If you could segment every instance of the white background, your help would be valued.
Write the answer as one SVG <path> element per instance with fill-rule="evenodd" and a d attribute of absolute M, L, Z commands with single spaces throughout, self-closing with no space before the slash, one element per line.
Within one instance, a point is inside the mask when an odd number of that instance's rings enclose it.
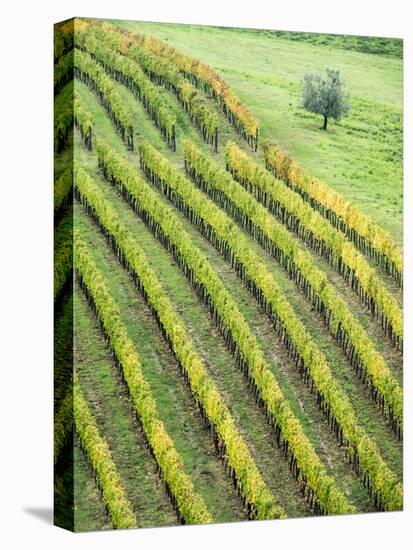
<path fill-rule="evenodd" d="M 128 2 L 121 0 L 20 2 L 11 0 L 1 8 L 0 121 L 1 156 L 0 167 L 1 188 L 0 197 L 1 280 L 0 289 L 0 366 L 1 370 L 0 417 L 0 543 L 3 548 L 73 548 L 104 549 L 119 546 L 123 548 L 236 548 L 265 547 L 358 549 L 366 545 L 376 548 L 407 548 L 408 537 L 412 538 L 412 457 L 411 424 L 412 410 L 411 340 L 406 329 L 405 378 L 405 512 L 334 518 L 322 518 L 200 527 L 171 528 L 74 535 L 52 526 L 52 210 L 52 23 L 75 16 L 82 16 L 226 25 L 275 29 L 405 37 L 405 121 L 409 121 L 405 128 L 405 256 L 406 274 L 405 309 L 406 325 L 411 331 L 413 307 L 411 293 L 412 240 L 408 232 L 412 211 L 412 106 L 413 90 L 411 68 L 413 58 L 411 17 L 408 11 L 409 1 L 351 0 L 290 0 L 276 1 L 205 0 L 201 2 L 177 0 L 156 0 Z"/>

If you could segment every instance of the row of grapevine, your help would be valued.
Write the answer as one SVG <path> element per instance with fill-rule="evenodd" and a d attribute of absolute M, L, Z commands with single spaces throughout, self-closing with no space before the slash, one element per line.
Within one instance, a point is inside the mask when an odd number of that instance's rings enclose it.
<path fill-rule="evenodd" d="M 239 99 L 227 84 L 210 66 L 191 56 L 179 52 L 162 41 L 152 36 L 139 35 L 135 33 L 130 33 L 116 29 L 120 32 L 127 35 L 131 40 L 138 43 L 148 51 L 172 64 L 188 79 L 197 87 L 201 88 L 218 102 L 224 113 L 236 130 L 248 143 L 252 147 L 257 151 L 258 143 L 259 125 L 257 120 L 247 108 Z"/>
<path fill-rule="evenodd" d="M 149 385 L 143 375 L 140 359 L 121 319 L 119 309 L 108 289 L 107 283 L 94 261 L 80 233 L 75 231 L 75 267 L 79 282 L 100 322 L 103 330 L 127 385 L 131 401 L 148 442 L 149 447 L 159 467 L 159 472 L 164 481 L 176 511 L 182 521 L 189 524 L 210 523 L 212 519 L 201 496 L 195 492 L 191 479 L 185 472 L 183 462 L 158 415 L 156 404 Z M 112 218 L 110 206 L 106 204 L 98 188 L 80 168 L 75 173 L 77 195 L 85 200 L 90 200 L 92 204 L 98 206 L 100 210 Z"/>
<path fill-rule="evenodd" d="M 65 287 L 72 272 L 73 264 L 73 217 L 70 212 L 59 222 L 59 223 L 55 230 L 54 263 L 54 297 L 55 303 Z"/>
<path fill-rule="evenodd" d="M 127 57 L 116 52 L 106 45 L 106 35 L 100 32 L 94 31 L 87 31 L 77 30 L 76 35 L 76 46 L 83 49 L 93 56 L 95 60 L 101 64 L 109 75 L 129 88 L 140 100 L 164 138 L 172 149 L 176 151 L 176 116 L 164 100 L 161 94 L 144 73 L 138 64 L 134 62 Z"/>
<path fill-rule="evenodd" d="M 155 84 L 161 85 L 165 86 L 168 90 L 174 93 L 195 126 L 201 134 L 205 142 L 213 146 L 216 152 L 218 149 L 218 139 L 219 117 L 207 104 L 200 96 L 196 90 L 179 72 L 179 71 L 168 62 L 148 52 L 144 48 L 132 43 L 128 51 L 128 57 L 140 65 L 144 71 Z"/>
<path fill-rule="evenodd" d="M 75 373 L 73 389 L 73 408 L 71 412 L 74 416 L 76 430 L 82 447 L 89 458 L 99 486 L 102 492 L 104 503 L 111 517 L 114 527 L 120 529 L 137 528 L 136 518 L 131 504 L 122 486 L 120 477 L 112 458 L 111 453 L 106 441 L 100 434 L 94 417 L 82 393 L 76 374 Z"/>
<path fill-rule="evenodd" d="M 94 122 L 92 116 L 89 112 L 85 107 L 79 94 L 75 90 L 73 104 L 74 123 L 78 129 L 81 136 L 87 148 L 90 150 L 92 149 L 92 127 Z"/>
<path fill-rule="evenodd" d="M 378 448 L 358 422 L 350 401 L 334 378 L 324 356 L 318 348 L 272 277 L 255 253 L 250 249 L 248 241 L 240 230 L 228 216 L 198 190 L 151 145 L 142 142 L 139 147 L 142 168 L 151 182 L 161 189 L 168 197 L 185 214 L 234 266 L 241 277 L 269 314 L 276 330 L 304 377 L 316 391 L 318 403 L 327 416 L 336 434 L 341 440 L 344 436 L 357 471 L 362 473 L 379 509 L 402 509 L 402 488 L 395 475 L 381 458 Z M 247 354 L 251 343 L 240 340 L 247 345 Z M 235 316 L 239 315 L 238 311 L 232 310 Z M 262 375 L 262 362 L 260 369 Z M 301 440 L 299 446 L 304 444 Z"/>
<path fill-rule="evenodd" d="M 250 158 L 234 142 L 229 142 L 225 148 L 227 167 L 234 178 L 238 181 L 261 202 L 290 229 L 294 231 L 311 247 L 334 266 L 351 286 L 375 317 L 380 319 L 382 328 L 389 337 L 396 348 L 401 350 L 403 342 L 403 319 L 402 312 L 396 300 L 380 281 L 375 273 L 374 269 L 369 265 L 361 253 L 357 251 L 353 243 L 348 241 L 344 235 L 336 229 L 324 218 L 299 196 Z"/>
<path fill-rule="evenodd" d="M 68 384 L 69 388 L 61 402 L 59 408 L 54 415 L 54 463 L 55 465 L 66 443 L 69 436 L 73 431 L 73 386 Z"/>
<path fill-rule="evenodd" d="M 175 94 L 194 125 L 199 131 L 205 141 L 213 146 L 216 152 L 218 148 L 218 135 L 219 117 L 207 104 L 200 96 L 196 90 L 179 72 L 174 66 L 170 64 L 141 48 L 129 40 L 125 39 L 125 35 L 115 32 L 112 26 L 104 25 L 93 25 L 89 22 L 90 27 L 84 24 L 85 29 L 90 28 L 99 29 L 101 40 L 109 44 L 110 49 L 116 51 L 126 57 L 145 72 L 153 82 L 164 86 Z"/>
<path fill-rule="evenodd" d="M 113 26 L 102 21 L 89 19 L 87 20 L 83 20 L 77 25 L 76 30 L 79 31 L 85 31 L 92 32 L 101 37 L 107 47 L 123 55 L 127 55 L 129 47 L 131 41 L 126 34 L 117 31 Z"/>
<path fill-rule="evenodd" d="M 276 178 L 283 181 L 323 216 L 328 219 L 330 223 L 344 233 L 355 245 L 359 250 L 375 259 L 397 282 L 401 287 L 403 276 L 403 260 L 402 253 L 388 233 L 377 225 L 371 218 L 356 208 L 346 199 L 325 183 L 305 172 L 295 161 L 276 145 L 266 142 L 263 148 L 266 166 Z"/>
<path fill-rule="evenodd" d="M 171 253 L 208 308 L 227 344 L 235 355 L 238 363 L 252 387 L 257 401 L 264 409 L 275 430 L 277 441 L 282 444 L 292 472 L 303 484 L 305 493 L 313 504 L 316 513 L 337 513 L 352 509 L 343 496 L 335 487 L 334 481 L 327 475 L 318 457 L 294 415 L 277 382 L 265 360 L 255 337 L 230 294 L 207 259 L 193 243 L 174 212 L 159 202 L 157 195 L 138 175 L 133 167 L 120 155 L 114 152 L 99 140 L 97 147 L 100 166 L 106 178 L 119 189 L 126 200 Z"/>
<path fill-rule="evenodd" d="M 83 172 L 79 170 L 76 184 L 80 192 L 80 198 L 107 234 L 124 264 L 132 274 L 154 314 L 173 353 L 180 365 L 183 374 L 188 383 L 195 400 L 211 429 L 215 443 L 221 457 L 228 466 L 229 473 L 236 484 L 251 517 L 257 519 L 271 519 L 285 517 L 284 511 L 277 503 L 267 488 L 244 440 L 237 429 L 230 412 L 212 380 L 207 373 L 203 360 L 194 349 L 188 330 L 176 312 L 139 245 L 126 231 L 119 219 L 104 198 L 96 184 Z M 101 156 L 106 148 L 98 143 L 96 146 Z M 157 200 L 152 191 L 152 201 Z"/>
<path fill-rule="evenodd" d="M 59 60 L 54 66 L 54 92 L 55 96 L 59 93 L 66 84 L 68 82 L 73 79 L 74 55 L 73 49 L 62 56 Z"/>
<path fill-rule="evenodd" d="M 272 254 L 287 272 L 323 319 L 333 336 L 339 343 L 355 367 L 358 375 L 366 380 L 375 400 L 380 402 L 382 411 L 387 410 L 395 430 L 401 437 L 402 399 L 402 390 L 392 376 L 382 357 L 376 350 L 361 324 L 352 314 L 344 301 L 329 282 L 324 272 L 317 268 L 310 254 L 301 247 L 282 224 L 276 221 L 266 208 L 241 186 L 220 166 L 197 148 L 187 139 L 183 143 L 186 170 L 196 184 L 258 240 L 262 246 Z"/>
<path fill-rule="evenodd" d="M 59 221 L 68 208 L 72 204 L 73 196 L 72 190 L 73 182 L 73 174 L 72 165 L 71 163 L 55 181 L 54 186 L 54 217 L 55 223 Z"/>
<path fill-rule="evenodd" d="M 116 86 L 101 67 L 97 64 L 89 54 L 76 48 L 74 51 L 74 72 L 76 77 L 79 78 L 94 91 L 95 91 L 121 136 L 123 141 L 127 143 L 128 147 L 133 150 L 133 116 L 130 110 L 117 91 Z"/>

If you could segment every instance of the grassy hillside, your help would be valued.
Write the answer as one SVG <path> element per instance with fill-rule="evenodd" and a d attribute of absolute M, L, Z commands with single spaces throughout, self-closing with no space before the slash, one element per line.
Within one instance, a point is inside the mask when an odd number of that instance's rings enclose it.
<path fill-rule="evenodd" d="M 308 170 L 328 183 L 393 234 L 399 245 L 402 240 L 402 74 L 402 59 L 362 53 L 324 45 L 315 45 L 310 42 L 286 40 L 273 33 L 260 33 L 247 30 L 144 22 L 116 21 L 112 23 L 140 33 L 152 34 L 166 41 L 171 45 L 212 65 L 259 119 L 262 137 L 277 141 L 285 148 Z M 349 116 L 338 123 L 333 121 L 328 132 L 320 132 L 321 118 L 306 112 L 300 107 L 300 82 L 305 72 L 322 72 L 327 66 L 340 69 L 351 96 L 351 110 Z"/>
<path fill-rule="evenodd" d="M 170 464 L 154 451 L 150 430 L 165 441 L 148 418 L 155 418 L 164 426 L 185 474 L 214 522 L 240 521 L 257 517 L 239 476 L 247 449 L 259 475 L 251 482 L 255 493 L 260 482 L 283 510 L 269 517 L 303 517 L 315 514 L 399 510 L 402 505 L 403 451 L 402 423 L 391 422 L 401 410 L 387 406 L 402 395 L 403 355 L 384 329 L 387 310 L 380 310 L 375 291 L 390 292 L 396 309 L 402 308 L 402 288 L 380 268 L 379 259 L 360 255 L 359 261 L 376 279 L 351 279 L 344 247 L 334 261 L 317 248 L 317 242 L 328 248 L 312 222 L 314 213 L 303 215 L 288 203 L 278 209 L 257 204 L 252 188 L 232 190 L 245 201 L 237 207 L 245 218 L 236 217 L 230 204 L 207 198 L 206 189 L 185 178 L 183 138 L 189 139 L 216 165 L 205 177 L 226 169 L 225 144 L 234 140 L 250 160 L 263 166 L 261 146 L 256 153 L 235 130 L 215 100 L 199 88 L 194 94 L 207 112 L 218 115 L 218 152 L 206 143 L 176 91 L 185 77 L 175 72 L 176 88 L 151 75 L 158 104 L 175 119 L 176 151 L 167 146 L 142 93 L 134 95 L 123 71 L 134 47 L 111 46 L 119 53 L 105 60 L 106 75 L 90 24 L 79 22 L 89 29 L 77 45 L 74 86 L 70 74 L 55 97 L 56 110 L 63 110 L 74 87 L 76 97 L 75 122 L 69 117 L 64 148 L 55 158 L 55 176 L 61 180 L 74 157 L 76 194 L 71 208 L 71 178 L 67 186 L 63 212 L 55 216 L 58 282 L 66 264 L 67 277 L 55 304 L 55 404 L 59 409 L 72 361 L 84 396 L 139 527 L 186 523 L 165 473 Z M 277 141 L 306 168 L 343 194 L 401 242 L 402 149 L 402 101 L 401 60 L 397 57 L 345 50 L 342 42 L 316 43 L 304 37 L 298 41 L 270 32 L 115 21 L 117 25 L 156 36 L 212 65 L 260 121 L 260 139 Z M 57 520 L 68 525 L 75 494 L 74 523 L 78 531 L 120 526 L 105 496 L 94 461 L 84 445 L 85 433 L 76 431 L 73 449 L 68 438 L 56 463 Z M 300 108 L 300 79 L 305 71 L 322 70 L 327 64 L 341 69 L 352 94 L 352 115 L 322 132 L 319 119 Z M 74 291 L 68 281 L 73 262 L 59 252 L 71 217 L 90 259 L 88 265 L 76 251 Z M 164 158 L 153 163 L 164 182 L 160 185 L 142 169 L 142 140 L 154 146 Z M 229 182 L 220 192 L 224 195 L 239 184 L 222 173 L 214 180 Z M 124 120 L 133 136 L 133 149 L 122 138 Z M 121 44 L 106 28 L 99 37 L 103 42 Z M 280 182 L 279 204 L 292 192 Z M 317 506 L 327 494 L 334 496 L 325 509 Z M 96 287 L 84 275 L 90 268 L 96 277 Z M 67 333 L 73 331 L 74 348 L 68 351 Z M 389 387 L 397 393 L 395 400 L 386 402 Z M 138 70 L 138 79 L 148 93 L 148 83 Z M 326 475 L 332 482 L 325 494 L 323 487 Z M 343 498 L 350 508 L 334 508 Z M 153 271 L 145 280 L 146 262 Z M 220 406 L 221 400 L 227 405 L 229 418 Z M 215 385 L 217 393 L 209 393 L 208 383 Z M 258 208 L 264 225 L 260 226 L 256 214 Z M 111 152 L 120 156 L 111 165 Z M 243 440 L 235 439 L 231 424 Z M 380 315 L 370 314 L 373 303 Z"/>

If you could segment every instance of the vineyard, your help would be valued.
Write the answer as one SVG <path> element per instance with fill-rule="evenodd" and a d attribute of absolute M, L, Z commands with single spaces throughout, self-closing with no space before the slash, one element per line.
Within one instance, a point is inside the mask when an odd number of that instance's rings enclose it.
<path fill-rule="evenodd" d="M 363 43 L 363 52 L 341 40 L 327 50 L 323 42 L 247 31 L 75 18 L 55 26 L 55 64 L 54 193 L 55 247 L 54 297 L 55 309 L 55 524 L 78 531 L 302 517 L 403 510 L 403 264 L 400 211 L 402 118 L 398 79 L 384 81 L 383 98 L 374 87 L 357 89 L 350 117 L 319 138 L 315 119 L 298 106 L 299 76 L 289 83 L 282 64 L 269 76 L 267 55 L 251 56 L 273 42 L 290 56 L 297 52 L 311 60 L 330 54 L 347 63 L 353 80 L 355 59 L 371 65 L 371 75 L 380 70 L 377 42 Z M 245 59 L 231 60 L 231 41 L 245 51 Z M 375 182 L 375 209 L 364 199 L 371 190 L 371 177 Z M 295 135 L 281 120 L 287 111 L 296 126 Z M 400 60 L 395 56 L 386 60 L 394 74 Z M 274 96 L 265 106 L 269 86 Z"/>

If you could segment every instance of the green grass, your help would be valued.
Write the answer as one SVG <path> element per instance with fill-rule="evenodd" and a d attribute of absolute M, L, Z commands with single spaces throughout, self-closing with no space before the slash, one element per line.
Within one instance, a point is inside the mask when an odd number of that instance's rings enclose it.
<path fill-rule="evenodd" d="M 96 263 L 108 280 L 109 289 L 119 305 L 122 318 L 141 358 L 144 375 L 150 385 L 158 406 L 158 413 L 183 460 L 186 472 L 191 476 L 195 489 L 204 497 L 206 505 L 216 522 L 227 521 L 245 518 L 241 502 L 232 488 L 230 480 L 225 472 L 222 464 L 215 452 L 212 437 L 205 426 L 179 370 L 178 366 L 165 343 L 149 310 L 127 274 L 107 246 L 101 234 L 93 227 L 92 222 L 76 207 L 76 225 L 82 231 L 82 235 L 91 248 Z"/>
<path fill-rule="evenodd" d="M 298 488 L 291 477 L 286 464 L 262 413 L 257 410 L 254 400 L 246 385 L 241 373 L 218 332 L 212 327 L 209 315 L 199 302 L 186 279 L 169 255 L 160 244 L 146 229 L 142 222 L 126 211 L 122 217 L 128 228 L 137 239 L 152 262 L 163 285 L 187 327 L 196 349 L 204 359 L 208 370 L 228 404 L 241 432 L 249 444 L 253 455 L 269 487 L 286 508 L 289 515 L 306 515 L 309 511 L 299 496 Z M 125 207 L 120 198 L 114 199 L 112 190 L 108 188 L 106 194 L 119 213 Z"/>
<path fill-rule="evenodd" d="M 118 85 L 117 92 L 129 106 L 131 111 L 134 116 L 133 120 L 135 132 L 135 142 L 142 138 L 147 139 L 173 163 L 180 168 L 183 166 L 181 140 L 184 137 L 191 139 L 197 146 L 208 154 L 212 154 L 218 163 L 225 168 L 224 147 L 228 140 L 236 141 L 240 147 L 253 154 L 247 145 L 237 134 L 225 118 L 221 115 L 221 124 L 219 141 L 220 145 L 218 154 L 212 153 L 211 147 L 205 144 L 199 134 L 191 124 L 188 116 L 181 108 L 175 97 L 161 88 L 159 88 L 165 100 L 174 111 L 177 118 L 177 153 L 172 153 L 147 115 L 142 105 L 126 87 Z M 90 110 L 98 127 L 103 128 L 106 136 L 110 136 L 114 134 L 113 126 L 98 102 L 94 93 L 89 90 L 85 85 L 76 80 L 75 85 L 76 90 Z M 401 304 L 402 300 L 402 290 L 388 277 L 379 272 L 383 284 L 391 291 Z M 125 149 L 119 139 L 109 139 L 112 146 L 125 154 Z M 136 162 L 136 154 L 126 153 L 131 161 Z M 211 99 L 210 107 L 214 108 L 221 114 L 216 104 Z M 329 269 L 327 262 L 320 261 L 320 267 Z M 372 259 L 367 259 L 374 268 L 376 264 Z M 254 157 L 259 160 L 258 154 Z"/>
<path fill-rule="evenodd" d="M 76 369 L 83 391 L 95 418 L 101 435 L 107 442 L 126 494 L 134 509 L 139 527 L 150 527 L 177 524 L 177 517 L 156 470 L 156 464 L 147 448 L 145 440 L 129 402 L 127 393 L 112 359 L 96 321 L 81 291 L 77 287 L 75 293 L 75 361 Z"/>
<path fill-rule="evenodd" d="M 256 116 L 260 122 L 262 139 L 272 139 L 288 150 L 305 169 L 324 180 L 391 233 L 398 243 L 402 242 L 402 130 L 403 68 L 401 59 L 319 46 L 303 41 L 286 40 L 270 33 L 245 32 L 241 29 L 227 29 L 212 27 L 120 21 L 110 21 L 130 30 L 154 35 L 165 40 L 171 45 L 212 65 Z M 320 130 L 321 118 L 303 111 L 300 105 L 300 82 L 305 72 L 322 72 L 326 66 L 340 69 L 351 96 L 351 109 L 349 117 L 338 123 L 333 121 L 328 132 Z"/>
<path fill-rule="evenodd" d="M 149 141 L 178 168 L 183 169 L 182 150 L 180 141 L 183 136 L 192 140 L 197 146 L 208 154 L 212 154 L 215 160 L 224 167 L 225 165 L 223 146 L 228 140 L 235 140 L 243 148 L 252 154 L 245 142 L 239 138 L 227 121 L 222 118 L 222 124 L 220 134 L 220 145 L 219 154 L 211 153 L 211 148 L 203 142 L 199 135 L 190 123 L 187 115 L 182 112 L 178 103 L 170 94 L 164 93 L 164 97 L 175 111 L 178 123 L 177 130 L 177 153 L 172 153 L 160 136 L 156 129 L 148 118 L 142 106 L 124 86 L 117 86 L 118 93 L 129 106 L 134 116 L 134 122 L 138 138 L 143 137 Z M 326 271 L 330 280 L 345 298 L 350 309 L 369 332 L 378 350 L 383 353 L 388 361 L 396 366 L 396 371 L 400 371 L 401 365 L 401 357 L 399 353 L 395 352 L 388 339 L 384 338 L 382 330 L 378 327 L 377 323 L 354 296 L 343 280 L 328 263 L 318 256 L 314 256 L 314 260 L 322 270 Z M 102 109 L 97 103 L 95 95 L 90 91 L 83 84 L 76 82 L 76 88 L 94 115 L 98 127 L 104 129 L 104 134 L 112 146 L 121 153 L 128 156 L 129 160 L 137 164 L 136 153 L 127 153 L 110 122 Z M 391 279 L 380 273 L 381 281 L 391 292 L 401 305 L 402 301 L 402 290 Z M 375 262 L 369 258 L 370 265 L 375 266 Z M 295 239 L 301 243 L 300 238 Z M 256 249 L 260 252 L 260 247 Z"/>
<path fill-rule="evenodd" d="M 133 22 L 116 22 L 130 29 L 153 34 L 213 65 L 257 116 L 262 126 L 261 136 L 281 143 L 303 166 L 326 181 L 386 228 L 401 243 L 402 143 L 402 64 L 396 53 L 397 43 L 386 43 L 388 57 L 346 50 L 352 40 L 317 35 L 289 37 L 270 32 Z M 200 416 L 182 376 L 145 303 L 129 277 L 83 210 L 76 204 L 75 221 L 108 282 L 109 288 L 120 308 L 122 319 L 141 357 L 145 375 L 156 398 L 159 413 L 198 491 L 202 495 L 216 522 L 246 519 L 242 504 L 214 450 L 212 439 Z M 188 328 L 188 332 L 229 407 L 267 485 L 291 517 L 308 515 L 308 509 L 267 424 L 223 340 L 212 325 L 209 315 L 174 261 L 115 191 L 98 177 L 95 154 L 86 152 L 75 132 L 75 157 L 101 184 L 103 192 L 147 254 L 172 301 Z M 123 384 L 83 296 L 75 292 L 76 324 L 76 359 L 83 389 L 109 447 L 141 526 L 176 524 L 176 517 L 146 449 Z M 276 337 L 269 321 L 231 268 L 209 243 L 175 210 L 198 247 L 207 255 L 247 319 L 280 386 L 327 469 L 360 512 L 374 509 L 361 483 L 346 462 L 345 450 L 340 448 L 310 392 Z M 333 372 L 350 397 L 360 422 L 377 443 L 387 464 L 402 478 L 402 444 L 397 442 L 343 355 L 316 314 L 276 262 L 250 239 L 250 245 L 260 256 L 327 358 Z M 57 499 L 65 522 L 70 515 L 70 494 L 62 492 L 63 483 L 74 479 L 75 525 L 79 531 L 112 527 L 85 455 L 76 442 L 74 450 L 75 473 L 67 445 L 56 468 Z M 205 144 L 174 96 L 159 88 L 177 117 L 177 152 L 172 154 L 137 99 L 119 83 L 116 88 L 133 113 L 136 143 L 141 137 L 150 141 L 181 170 L 183 166 L 181 137 L 188 137 L 224 166 L 223 145 L 231 138 L 259 159 L 236 134 L 212 100 L 208 104 L 221 114 L 220 147 L 217 155 Z M 326 65 L 340 68 L 352 94 L 350 116 L 339 123 L 332 122 L 329 132 L 321 132 L 318 118 L 300 109 L 300 79 L 305 71 L 322 71 Z M 383 354 L 396 378 L 402 383 L 401 358 L 381 334 L 381 329 L 334 270 L 317 257 L 313 256 L 368 332 L 378 350 Z M 137 153 L 127 151 L 95 95 L 77 80 L 74 86 L 92 113 L 97 129 L 114 149 L 124 154 L 138 167 Z M 64 335 L 69 325 L 73 301 L 66 295 L 59 307 L 56 322 L 56 386 L 64 378 L 67 348 Z M 73 150 L 71 142 L 55 160 L 55 175 L 59 175 L 72 159 Z M 364 41 L 372 52 L 381 42 Z M 68 92 L 66 86 L 56 104 L 64 100 Z"/>
<path fill-rule="evenodd" d="M 313 319 L 308 329 L 326 355 L 335 374 L 344 386 L 348 394 L 353 397 L 355 408 L 362 423 L 381 448 L 383 455 L 401 476 L 401 448 L 395 441 L 380 415 L 376 410 L 365 388 L 354 379 L 354 374 L 332 339 L 327 335 L 325 329 L 315 313 L 303 298 L 297 291 L 294 284 L 286 279 L 283 271 L 274 265 L 274 261 L 266 257 L 258 245 L 251 241 L 251 245 L 262 258 L 294 306 L 299 316 L 308 327 L 308 320 Z M 326 463 L 331 462 L 335 470 L 341 459 L 334 450 L 334 442 L 326 443 L 327 436 L 324 431 L 322 416 L 312 402 L 293 367 L 285 368 L 283 363 L 289 359 L 284 358 L 276 363 L 275 372 L 286 394 L 292 402 L 294 411 L 300 419 L 321 456 L 325 458 Z M 186 221 L 182 220 L 186 228 L 218 269 L 234 296 L 238 298 L 241 311 L 254 327 L 260 326 L 256 332 L 261 345 L 267 354 L 267 359 L 274 358 L 274 345 L 272 329 L 261 319 L 256 306 L 251 304 L 252 300 L 247 293 L 239 290 L 240 284 L 219 256 Z M 119 85 L 118 90 L 132 107 L 135 116 L 137 132 L 145 135 L 170 158 L 181 167 L 179 145 L 177 155 L 168 150 L 151 123 L 138 103 L 126 89 Z M 94 95 L 83 85 L 76 83 L 77 89 L 87 103 L 94 117 L 97 127 L 114 148 L 125 154 L 125 148 L 103 110 L 98 104 Z M 129 214 L 123 209 L 121 199 L 115 199 L 112 192 L 104 189 L 109 200 L 116 205 L 124 223 L 128 220 L 128 229 L 139 237 L 141 233 Z M 159 276 L 165 276 L 165 284 L 169 284 L 169 289 L 173 296 L 179 287 L 176 278 L 171 278 L 171 270 L 167 262 L 159 265 Z M 93 171 L 94 167 L 93 155 L 88 155 L 83 147 L 79 147 L 79 139 L 76 139 L 76 156 Z M 360 319 L 369 326 L 374 325 L 374 333 L 380 341 L 380 331 L 367 314 L 356 302 L 355 308 Z M 189 314 L 188 322 L 189 326 L 196 324 L 198 335 L 199 327 L 199 316 Z M 138 164 L 135 153 L 128 153 L 129 160 Z M 394 357 L 389 346 L 384 343 L 381 347 Z M 179 293 L 175 297 L 176 303 L 182 304 L 183 298 Z M 355 300 L 348 290 L 344 288 L 351 304 Z M 204 348 L 215 349 L 213 343 L 204 342 Z M 151 253 L 153 258 L 160 259 L 162 252 Z M 301 409 L 304 402 L 307 409 L 304 415 Z M 291 380 L 296 391 L 298 395 L 290 388 Z M 345 287 L 341 279 L 337 277 L 341 285 Z M 187 302 L 186 307 L 180 311 L 187 312 Z M 355 494 L 364 492 L 356 489 Z M 280 353 L 279 345 L 276 353 Z M 398 362 L 397 354 L 394 360 Z M 314 423 L 314 417 L 319 419 Z M 395 372 L 399 375 L 397 368 Z"/>
<path fill-rule="evenodd" d="M 255 404 L 245 387 L 242 377 L 225 347 L 221 338 L 214 330 L 211 334 L 210 319 L 182 274 L 160 244 L 147 231 L 142 223 L 108 185 L 103 184 L 102 191 L 121 217 L 127 228 L 137 239 L 156 268 L 159 277 L 186 322 L 196 346 L 204 358 L 212 376 L 227 399 L 242 431 L 256 451 L 257 462 L 270 486 L 292 516 L 304 511 L 292 506 L 297 503 L 292 496 L 295 492 L 285 471 L 285 464 L 279 453 L 277 463 L 273 461 L 275 450 L 268 427 L 263 426 L 263 420 L 254 410 Z M 304 429 L 329 471 L 362 511 L 371 509 L 368 499 L 359 481 L 346 465 L 344 452 L 339 449 L 336 441 L 325 425 L 325 421 L 308 390 L 303 384 L 291 361 L 282 350 L 269 323 L 251 296 L 244 290 L 228 265 L 189 225 L 184 223 L 197 243 L 211 259 L 237 301 L 243 314 L 249 319 L 279 382 L 295 413 L 302 423 Z M 90 155 L 76 147 L 77 158 L 93 172 L 96 168 Z"/>

